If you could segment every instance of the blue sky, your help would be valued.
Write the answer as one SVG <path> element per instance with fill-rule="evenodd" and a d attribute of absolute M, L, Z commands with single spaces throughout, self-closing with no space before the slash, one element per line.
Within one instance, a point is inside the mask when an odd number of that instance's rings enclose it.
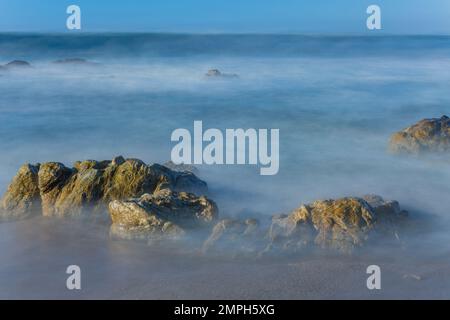
<path fill-rule="evenodd" d="M 371 4 L 378 4 L 382 10 L 382 32 L 398 34 L 450 34 L 450 0 L 283 0 L 129 0 L 125 1 L 99 0 L 0 0 L 0 31 L 38 31 L 71 32 L 65 29 L 66 7 L 71 4 L 80 5 L 82 12 L 82 32 L 106 31 L 117 32 L 123 31 L 156 32 L 162 31 L 171 32 L 199 32 L 203 33 L 216 32 L 307 33 L 366 33 L 366 7 Z"/>

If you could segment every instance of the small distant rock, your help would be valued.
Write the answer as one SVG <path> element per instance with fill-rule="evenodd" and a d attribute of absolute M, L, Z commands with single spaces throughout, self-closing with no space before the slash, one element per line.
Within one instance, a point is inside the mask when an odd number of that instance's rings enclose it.
<path fill-rule="evenodd" d="M 418 275 L 414 274 L 404 274 L 403 277 L 405 279 L 413 279 L 418 281 L 422 280 L 422 277 Z"/>
<path fill-rule="evenodd" d="M 394 153 L 399 154 L 413 154 L 417 155 L 425 153 L 441 153 L 450 151 L 450 118 L 444 115 L 440 118 L 425 119 L 392 135 L 389 144 L 389 150 Z"/>
<path fill-rule="evenodd" d="M 210 69 L 205 75 L 206 77 L 215 78 L 237 78 L 238 76 L 237 74 L 233 74 L 223 73 L 217 69 Z"/>
<path fill-rule="evenodd" d="M 214 77 L 215 76 L 220 76 L 223 74 L 217 69 L 210 69 L 206 74 L 206 76 Z"/>
<path fill-rule="evenodd" d="M 96 65 L 96 63 L 88 61 L 88 60 L 80 58 L 67 58 L 65 59 L 60 59 L 53 62 L 53 63 L 57 64 L 70 65 Z"/>
<path fill-rule="evenodd" d="M 4 65 L 4 68 L 8 69 L 17 68 L 27 68 L 31 67 L 31 64 L 29 62 L 21 60 L 14 60 Z"/>

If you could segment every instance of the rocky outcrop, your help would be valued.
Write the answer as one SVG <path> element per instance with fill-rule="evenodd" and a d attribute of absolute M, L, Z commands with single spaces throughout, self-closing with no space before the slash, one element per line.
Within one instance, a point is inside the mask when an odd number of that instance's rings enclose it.
<path fill-rule="evenodd" d="M 148 165 L 137 159 L 125 159 L 121 157 L 117 157 L 110 161 L 100 161 L 90 160 L 76 162 L 73 168 L 69 168 L 60 163 L 50 162 L 42 164 L 22 166 L 18 173 L 9 186 L 2 200 L 1 216 L 5 219 L 16 218 L 24 218 L 34 214 L 41 214 L 45 216 L 62 216 L 79 215 L 89 212 L 105 212 L 109 202 L 113 200 L 122 200 L 141 196 L 146 193 L 150 193 L 167 188 L 203 194 L 207 191 L 206 183 L 199 179 L 193 174 L 189 172 L 176 172 L 158 164 Z"/>
<path fill-rule="evenodd" d="M 416 155 L 425 153 L 448 152 L 450 151 L 450 118 L 445 115 L 440 118 L 424 119 L 413 125 L 393 134 L 391 137 L 389 144 L 389 150 L 394 153 L 401 154 L 416 154 Z"/>
<path fill-rule="evenodd" d="M 288 215 L 278 215 L 273 217 L 271 226 L 268 233 L 269 242 L 268 251 L 274 247 L 296 251 L 312 245 L 316 245 L 325 248 L 336 249 L 343 252 L 351 252 L 357 247 L 361 246 L 367 242 L 370 235 L 378 233 L 389 236 L 393 239 L 398 239 L 398 230 L 403 218 L 408 214 L 401 210 L 397 201 L 385 201 L 379 196 L 370 195 L 362 198 L 351 197 L 334 200 L 320 200 L 300 207 Z"/>
<path fill-rule="evenodd" d="M 34 165 L 26 164 L 21 167 L 8 188 L 0 204 L 0 217 L 7 220 L 24 218 L 41 213 L 41 202 L 38 178 L 38 174 L 40 165 Z"/>
<path fill-rule="evenodd" d="M 110 230 L 112 236 L 116 238 L 127 239 L 138 239 L 150 241 L 158 240 L 162 238 L 178 238 L 184 235 L 186 230 L 206 226 L 216 220 L 218 213 L 217 205 L 212 201 L 204 196 L 197 196 L 193 194 L 184 192 L 176 192 L 169 189 L 159 190 L 152 194 L 144 194 L 139 198 L 122 201 L 116 200 L 109 203 L 109 212 L 113 223 Z"/>
<path fill-rule="evenodd" d="M 223 219 L 216 224 L 207 240 L 203 244 L 202 249 L 202 253 L 213 252 L 251 253 L 255 253 L 258 249 L 258 247 L 263 239 L 259 225 L 259 221 L 255 219 L 247 219 L 243 221 L 236 219 Z"/>
<path fill-rule="evenodd" d="M 406 222 L 407 212 L 400 209 L 398 201 L 385 201 L 382 197 L 375 195 L 368 195 L 361 198 L 349 197 L 333 200 L 320 200 L 301 206 L 289 214 L 277 214 L 272 217 L 272 222 L 268 229 L 260 227 L 258 221 L 254 219 L 241 220 L 235 219 L 223 219 L 216 224 L 202 247 L 203 253 L 223 253 L 235 255 L 250 254 L 259 255 L 302 252 L 306 250 L 319 248 L 335 250 L 345 253 L 351 253 L 357 248 L 370 243 L 377 243 L 385 241 L 401 244 L 399 234 Z"/>
<path fill-rule="evenodd" d="M 236 74 L 223 73 L 217 69 L 210 69 L 205 75 L 206 77 L 213 78 L 236 78 L 239 76 Z"/>
<path fill-rule="evenodd" d="M 407 212 L 403 211 L 397 201 L 387 201 L 376 195 L 325 200 L 320 200 L 301 206 L 289 214 L 274 215 L 269 228 L 262 228 L 257 220 L 224 219 L 218 222 L 218 209 L 216 204 L 205 196 L 206 184 L 189 171 L 175 171 L 157 164 L 148 165 L 140 160 L 117 157 L 110 161 L 97 161 L 93 160 L 77 161 L 71 169 L 56 161 L 34 165 L 26 164 L 21 167 L 9 186 L 1 202 L 0 215 L 1 220 L 20 219 L 36 215 L 52 217 L 83 216 L 109 212 L 112 222 L 110 233 L 112 237 L 123 239 L 139 239 L 151 242 L 163 239 L 177 239 L 196 230 L 202 230 L 195 235 L 204 235 L 203 231 L 212 231 L 200 249 L 205 253 L 265 254 L 269 252 L 292 252 L 317 247 L 349 253 L 369 242 L 374 243 L 381 240 L 396 241 L 402 239 L 400 232 L 407 221 Z"/>

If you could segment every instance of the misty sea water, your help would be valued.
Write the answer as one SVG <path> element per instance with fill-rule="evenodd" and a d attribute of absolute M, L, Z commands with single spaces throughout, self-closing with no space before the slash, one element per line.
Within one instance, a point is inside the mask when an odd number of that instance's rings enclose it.
<path fill-rule="evenodd" d="M 218 202 L 221 213 L 232 215 L 248 214 L 265 216 L 292 210 L 301 203 L 323 198 L 374 193 L 399 201 L 403 206 L 445 216 L 450 203 L 450 171 L 445 159 L 427 160 L 400 158 L 388 154 L 386 149 L 390 134 L 424 118 L 439 117 L 450 112 L 450 36 L 375 36 L 227 35 L 138 34 L 84 34 L 72 36 L 57 34 L 10 34 L 0 34 L 0 63 L 18 59 L 29 61 L 33 68 L 0 72 L 0 190 L 2 194 L 20 165 L 29 162 L 59 161 L 69 165 L 80 159 L 110 159 L 117 155 L 161 163 L 170 159 L 172 131 L 178 128 L 193 130 L 194 120 L 202 120 L 204 128 L 253 128 L 280 129 L 280 170 L 276 176 L 260 176 L 257 166 L 200 165 L 200 176 L 208 182 L 213 198 Z M 83 66 L 55 65 L 52 61 L 66 58 L 83 58 L 98 64 Z M 235 79 L 209 79 L 203 75 L 211 68 L 240 75 Z"/>
<path fill-rule="evenodd" d="M 29 61 L 31 68 L 0 69 L 0 191 L 2 195 L 21 164 L 55 161 L 71 166 L 75 161 L 88 159 L 105 160 L 121 155 L 151 163 L 169 161 L 172 147 L 171 134 L 178 127 L 193 131 L 194 120 L 202 121 L 204 129 L 280 129 L 280 159 L 278 175 L 262 176 L 257 165 L 199 165 L 199 176 L 208 183 L 210 198 L 217 202 L 220 217 L 254 217 L 267 226 L 273 214 L 290 212 L 301 204 L 320 199 L 378 194 L 388 200 L 394 199 L 415 218 L 421 217 L 427 231 L 400 238 L 398 245 L 379 246 L 350 255 L 301 254 L 248 259 L 200 255 L 190 241 L 167 247 L 131 241 L 115 241 L 109 237 L 109 224 L 67 219 L 46 219 L 41 217 L 0 224 L 0 298 L 216 299 L 395 298 L 448 298 L 450 279 L 448 240 L 450 197 L 450 160 L 446 154 L 434 157 L 395 156 L 386 152 L 390 135 L 422 119 L 450 115 L 450 36 L 367 36 L 146 34 L 142 33 L 35 34 L 1 33 L 0 38 L 0 65 L 16 59 Z M 81 266 L 83 290 L 68 291 L 65 286 L 67 265 Z M 382 271 L 383 290 L 366 290 L 367 265 L 378 264 Z M 238 74 L 238 78 L 211 78 L 204 75 L 211 68 L 225 73 Z M 94 64 L 54 64 L 55 59 L 83 58 Z"/>

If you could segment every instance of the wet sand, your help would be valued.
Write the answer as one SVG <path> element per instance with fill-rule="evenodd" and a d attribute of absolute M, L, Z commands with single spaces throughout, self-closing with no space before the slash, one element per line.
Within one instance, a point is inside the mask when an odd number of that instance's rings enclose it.
<path fill-rule="evenodd" d="M 407 250 L 396 248 L 383 248 L 349 256 L 322 254 L 309 254 L 301 256 L 269 257 L 258 259 L 223 257 L 205 257 L 181 246 L 173 248 L 152 247 L 143 243 L 109 240 L 107 226 L 71 220 L 53 220 L 40 218 L 0 224 L 0 299 L 206 299 L 378 299 L 395 298 L 450 299 L 450 255 L 446 252 L 430 252 L 422 248 Z M 82 289 L 69 291 L 66 286 L 66 267 L 73 264 L 80 265 L 82 274 Z M 366 286 L 366 267 L 372 264 L 380 265 L 382 274 L 380 290 L 368 290 Z M 415 276 L 405 277 L 407 273 Z"/>

